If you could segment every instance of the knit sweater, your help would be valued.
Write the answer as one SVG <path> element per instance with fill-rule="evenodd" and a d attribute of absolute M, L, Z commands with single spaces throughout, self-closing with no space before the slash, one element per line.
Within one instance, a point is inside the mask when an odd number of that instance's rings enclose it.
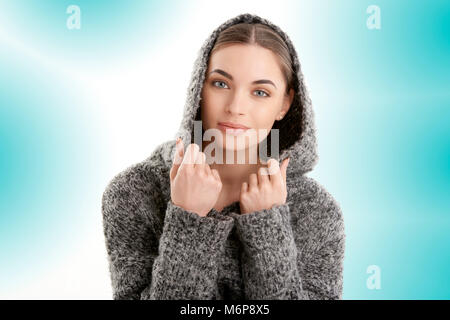
<path fill-rule="evenodd" d="M 272 299 L 296 300 L 315 299 L 342 299 L 343 281 L 343 266 L 345 239 L 343 216 L 339 204 L 321 184 L 305 174 L 313 169 L 318 159 L 313 109 L 304 82 L 297 53 L 289 37 L 277 26 L 265 19 L 247 12 L 229 19 L 214 30 L 204 43 L 195 62 L 181 124 L 174 139 L 160 143 L 147 158 L 130 166 L 114 176 L 107 185 L 102 198 L 102 210 L 105 241 L 112 287 L 113 299 L 133 299 L 230 300 L 245 299 L 249 300 Z M 261 23 L 272 27 L 285 41 L 291 54 L 295 76 L 295 96 L 289 111 L 278 126 L 280 143 L 279 161 L 291 157 L 286 176 L 287 196 L 286 203 L 269 208 L 241 215 L 239 202 L 235 202 L 218 211 L 213 208 L 205 217 L 176 205 L 172 202 L 170 194 L 170 171 L 174 158 L 176 137 L 182 137 L 185 146 L 192 143 L 194 121 L 199 118 L 199 101 L 210 51 L 220 31 L 239 22 Z"/>

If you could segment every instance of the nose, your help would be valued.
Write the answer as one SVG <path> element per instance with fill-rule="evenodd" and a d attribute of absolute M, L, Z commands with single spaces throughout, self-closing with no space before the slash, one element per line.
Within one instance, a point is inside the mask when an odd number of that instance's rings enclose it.
<path fill-rule="evenodd" d="M 227 105 L 225 110 L 226 112 L 236 116 L 245 114 L 246 105 L 250 102 L 246 101 L 245 92 L 237 90 L 234 94 L 231 95 L 230 101 Z"/>

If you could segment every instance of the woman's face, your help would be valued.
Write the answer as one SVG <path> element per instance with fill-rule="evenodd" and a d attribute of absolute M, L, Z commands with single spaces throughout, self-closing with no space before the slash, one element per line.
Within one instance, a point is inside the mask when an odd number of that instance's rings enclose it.
<path fill-rule="evenodd" d="M 256 45 L 234 44 L 219 49 L 212 54 L 210 58 L 201 95 L 201 116 L 203 129 L 221 129 L 219 137 L 214 138 L 218 147 L 230 150 L 242 150 L 258 144 L 268 135 L 275 121 L 286 114 L 292 102 L 295 90 L 291 89 L 289 95 L 286 95 L 286 82 L 280 67 L 278 57 L 270 50 Z M 221 122 L 229 122 L 253 129 L 242 132 L 236 130 L 227 132 L 227 129 L 220 125 Z"/>

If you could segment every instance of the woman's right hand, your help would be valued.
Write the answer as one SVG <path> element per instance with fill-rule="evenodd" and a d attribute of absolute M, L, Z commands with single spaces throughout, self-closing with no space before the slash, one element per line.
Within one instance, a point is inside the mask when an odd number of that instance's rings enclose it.
<path fill-rule="evenodd" d="M 206 157 L 204 153 L 199 151 L 199 146 L 194 143 L 189 145 L 186 150 L 186 154 L 184 154 L 184 148 L 182 139 L 178 139 L 172 167 L 170 171 L 171 199 L 174 204 L 185 209 L 196 213 L 201 216 L 206 216 L 216 203 L 222 188 L 221 180 L 218 171 L 210 168 L 206 161 Z"/>

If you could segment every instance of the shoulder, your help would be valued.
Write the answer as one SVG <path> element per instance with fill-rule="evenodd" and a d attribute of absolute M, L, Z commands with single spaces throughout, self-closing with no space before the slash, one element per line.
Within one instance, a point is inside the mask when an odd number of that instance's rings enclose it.
<path fill-rule="evenodd" d="M 296 226 L 303 232 L 320 234 L 324 233 L 331 234 L 331 233 L 344 235 L 343 215 L 340 204 L 323 185 L 313 178 L 302 175 L 288 183 L 288 201 L 293 221 Z"/>
<path fill-rule="evenodd" d="M 289 193 L 291 196 L 292 201 L 303 203 L 309 202 L 309 203 L 335 209 L 340 211 L 340 204 L 335 198 L 326 188 L 326 187 L 313 178 L 306 176 L 302 175 L 288 182 Z"/>
<path fill-rule="evenodd" d="M 157 202 L 161 198 L 161 194 L 164 190 L 165 175 L 168 175 L 168 170 L 167 155 L 172 148 L 174 141 L 166 141 L 156 147 L 149 157 L 137 163 L 130 165 L 112 177 L 105 187 L 102 198 L 102 207 L 104 212 L 112 206 L 122 206 L 126 205 L 129 211 L 138 210 L 141 206 L 146 205 L 149 199 L 153 199 Z"/>

